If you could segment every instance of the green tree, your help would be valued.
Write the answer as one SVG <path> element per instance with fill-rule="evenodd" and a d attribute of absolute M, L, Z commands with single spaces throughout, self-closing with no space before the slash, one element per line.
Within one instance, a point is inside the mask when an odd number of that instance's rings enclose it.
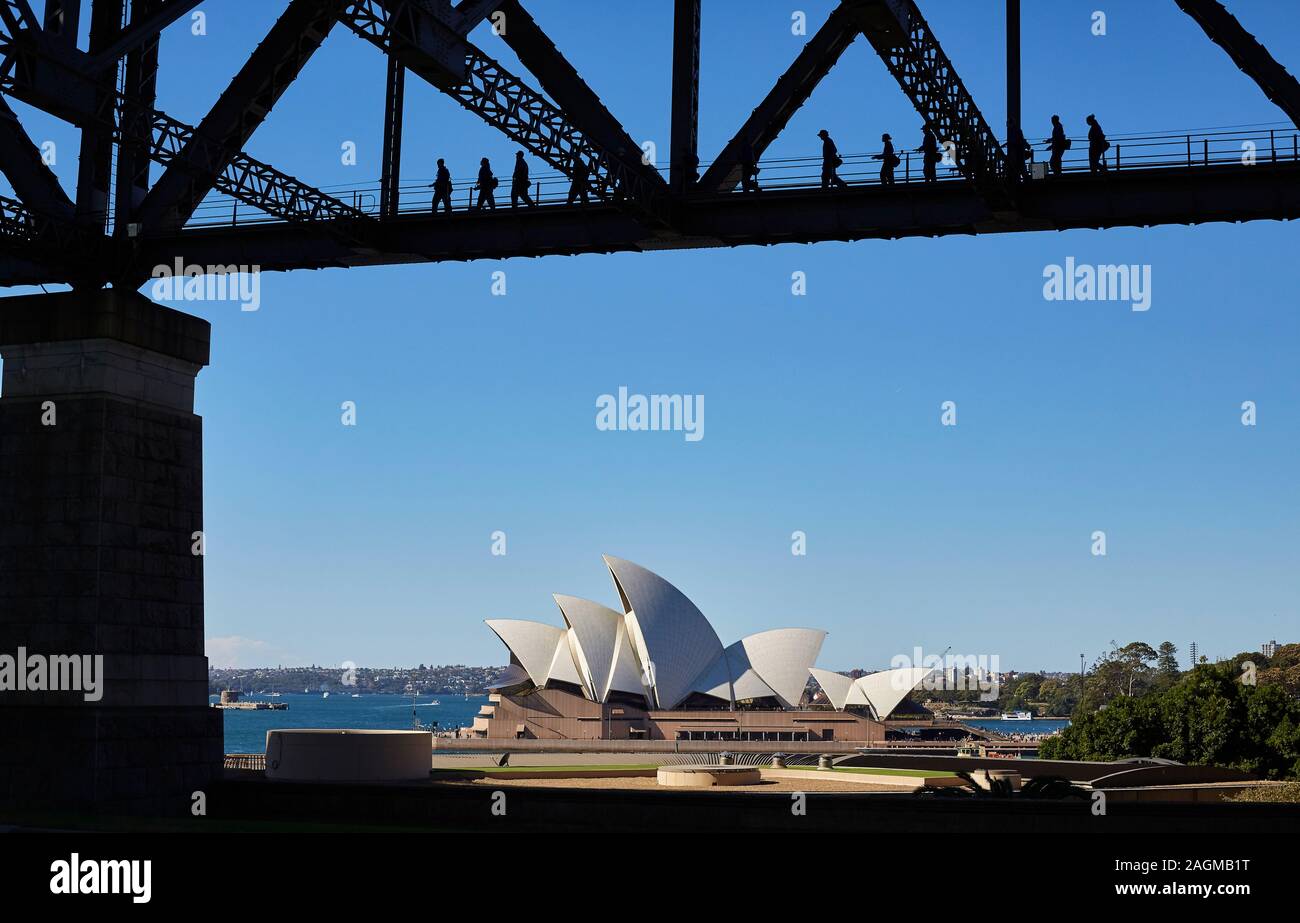
<path fill-rule="evenodd" d="M 1231 665 L 1199 665 L 1168 688 L 1137 697 L 1117 696 L 1096 712 L 1076 716 L 1072 725 L 1043 743 L 1039 753 L 1045 759 L 1112 760 L 1136 756 L 1162 757 L 1189 764 L 1229 766 L 1270 778 L 1300 778 L 1300 701 L 1293 700 L 1281 685 L 1247 685 L 1240 682 Z"/>
<path fill-rule="evenodd" d="M 1157 654 L 1156 672 L 1159 678 L 1167 684 L 1177 680 L 1181 674 L 1176 656 L 1178 649 L 1171 641 L 1164 641 L 1158 646 Z"/>

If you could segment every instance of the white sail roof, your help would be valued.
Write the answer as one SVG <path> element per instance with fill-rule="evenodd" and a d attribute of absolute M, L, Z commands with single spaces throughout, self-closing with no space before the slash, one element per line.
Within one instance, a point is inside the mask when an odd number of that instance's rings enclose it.
<path fill-rule="evenodd" d="M 502 675 L 493 683 L 486 686 L 490 690 L 503 689 L 518 685 L 526 680 L 530 680 L 530 676 L 524 668 L 518 664 L 512 662 L 506 668 Z"/>
<path fill-rule="evenodd" d="M 607 681 L 600 700 L 605 701 L 612 692 L 620 692 L 649 697 L 649 691 L 643 683 L 643 670 L 633 649 L 633 643 L 625 623 L 620 619 L 613 660 Z"/>
<path fill-rule="evenodd" d="M 815 662 L 826 636 L 826 631 L 798 628 L 785 628 L 765 631 L 750 635 L 728 648 L 728 659 L 735 659 L 733 648 L 740 647 L 750 667 L 783 705 L 789 708 L 797 707 L 805 690 L 810 669 Z M 747 697 L 737 693 L 736 699 Z"/>
<path fill-rule="evenodd" d="M 639 640 L 643 656 L 649 660 L 655 699 L 659 708 L 673 709 L 691 693 L 693 680 L 711 666 L 723 649 L 717 634 L 696 606 L 677 588 L 660 576 L 629 561 L 606 555 L 605 560 L 623 602 L 627 622 L 634 641 Z"/>
<path fill-rule="evenodd" d="M 742 640 L 729 646 L 692 685 L 692 691 L 715 697 L 730 703 L 758 698 L 777 697 L 775 692 L 754 669 Z"/>
<path fill-rule="evenodd" d="M 536 686 L 543 687 L 550 676 L 558 645 L 565 640 L 565 629 L 532 620 L 490 619 L 485 622 L 506 645 L 526 671 Z"/>
<path fill-rule="evenodd" d="M 571 632 L 563 631 L 556 646 L 548 675 L 548 681 L 560 681 L 572 684 L 587 691 L 574 657 Z"/>
<path fill-rule="evenodd" d="M 731 669 L 725 651 L 716 657 L 712 664 L 692 683 L 693 692 L 715 697 L 730 703 L 734 701 L 732 692 L 731 679 Z"/>
<path fill-rule="evenodd" d="M 819 684 L 834 708 L 841 710 L 848 704 L 848 697 L 854 685 L 854 680 L 846 676 L 832 671 L 816 668 L 810 668 L 809 672 Z"/>
<path fill-rule="evenodd" d="M 598 701 L 604 700 L 613 666 L 617 640 L 623 618 L 621 613 L 593 601 L 555 593 L 554 598 L 569 629 L 574 654 L 584 686 L 590 697 Z"/>
<path fill-rule="evenodd" d="M 862 677 L 854 682 L 854 687 L 865 701 L 855 701 L 855 695 L 850 695 L 848 704 L 869 704 L 878 720 L 885 720 L 916 686 L 920 685 L 931 673 L 935 672 L 934 668 L 912 667 L 882 671 Z"/>

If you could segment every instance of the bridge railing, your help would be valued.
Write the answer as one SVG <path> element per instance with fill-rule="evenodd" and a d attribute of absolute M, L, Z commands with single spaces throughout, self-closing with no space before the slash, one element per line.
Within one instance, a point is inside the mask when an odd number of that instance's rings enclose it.
<path fill-rule="evenodd" d="M 1102 157 L 1108 171 L 1190 168 L 1300 160 L 1300 130 L 1279 124 L 1177 133 L 1115 135 L 1109 138 L 1111 146 Z M 819 156 L 762 159 L 757 181 L 764 191 L 788 191 L 819 188 L 821 183 L 821 160 Z M 188 227 L 243 225 L 281 221 L 223 194 L 211 194 L 197 209 Z M 880 185 L 881 162 L 876 152 L 845 153 L 837 175 L 852 187 Z M 571 181 L 558 171 L 534 174 L 528 192 L 538 207 L 567 206 Z M 380 217 L 380 184 L 376 181 L 358 186 L 344 185 L 321 187 L 323 191 L 368 215 Z M 430 179 L 409 179 L 398 184 L 398 215 L 430 214 L 433 194 Z M 923 155 L 914 150 L 897 150 L 900 162 L 894 171 L 895 184 L 923 182 Z M 1090 169 L 1087 137 L 1077 137 L 1061 160 L 1063 173 L 1087 173 Z M 453 179 L 452 206 L 455 214 L 473 210 L 479 198 L 474 178 Z M 936 174 L 938 183 L 964 182 L 957 164 L 949 160 L 938 163 Z M 496 209 L 510 209 L 511 178 L 502 175 L 494 192 Z M 1042 139 L 1032 139 L 1033 161 L 1046 167 L 1050 154 Z M 718 196 L 746 195 L 740 188 Z"/>

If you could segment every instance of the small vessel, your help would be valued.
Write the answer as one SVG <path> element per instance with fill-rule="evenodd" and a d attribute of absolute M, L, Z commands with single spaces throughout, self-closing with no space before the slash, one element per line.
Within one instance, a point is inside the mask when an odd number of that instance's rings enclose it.
<path fill-rule="evenodd" d="M 440 705 L 440 701 L 436 699 L 433 699 L 429 704 L 433 706 L 437 706 Z"/>
<path fill-rule="evenodd" d="M 359 693 L 353 693 L 355 694 L 351 694 L 351 698 L 357 698 L 361 697 Z"/>
<path fill-rule="evenodd" d="M 330 695 L 329 691 L 324 691 L 322 695 L 322 699 L 327 699 Z"/>
<path fill-rule="evenodd" d="M 1006 721 L 1025 721 L 1032 720 L 1032 713 L 1028 711 L 1017 711 L 1015 712 L 1004 712 L 1001 716 L 1001 720 Z"/>

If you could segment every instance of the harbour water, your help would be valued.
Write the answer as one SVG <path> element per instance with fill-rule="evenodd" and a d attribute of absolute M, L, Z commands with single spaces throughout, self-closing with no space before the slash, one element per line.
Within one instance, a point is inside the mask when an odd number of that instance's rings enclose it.
<path fill-rule="evenodd" d="M 302 694 L 287 693 L 274 697 L 245 693 L 243 700 L 286 703 L 288 710 L 223 710 L 225 749 L 226 753 L 261 753 L 265 751 L 266 733 L 270 729 L 291 728 L 344 728 L 409 730 L 413 726 L 411 697 L 392 694 L 373 694 L 352 698 L 349 694 L 333 693 L 326 699 L 320 693 Z M 483 704 L 488 701 L 487 696 L 437 695 L 424 695 L 417 698 L 414 712 L 425 727 L 436 721 L 439 730 L 469 726 Z M 215 694 L 209 701 L 217 701 Z"/>
<path fill-rule="evenodd" d="M 963 720 L 964 724 L 1010 736 L 1018 735 L 1035 736 L 1048 735 L 1064 729 L 1070 723 L 1068 718 L 1058 718 L 1052 719 L 1036 718 L 1028 720 L 1013 720 L 972 718 Z"/>

